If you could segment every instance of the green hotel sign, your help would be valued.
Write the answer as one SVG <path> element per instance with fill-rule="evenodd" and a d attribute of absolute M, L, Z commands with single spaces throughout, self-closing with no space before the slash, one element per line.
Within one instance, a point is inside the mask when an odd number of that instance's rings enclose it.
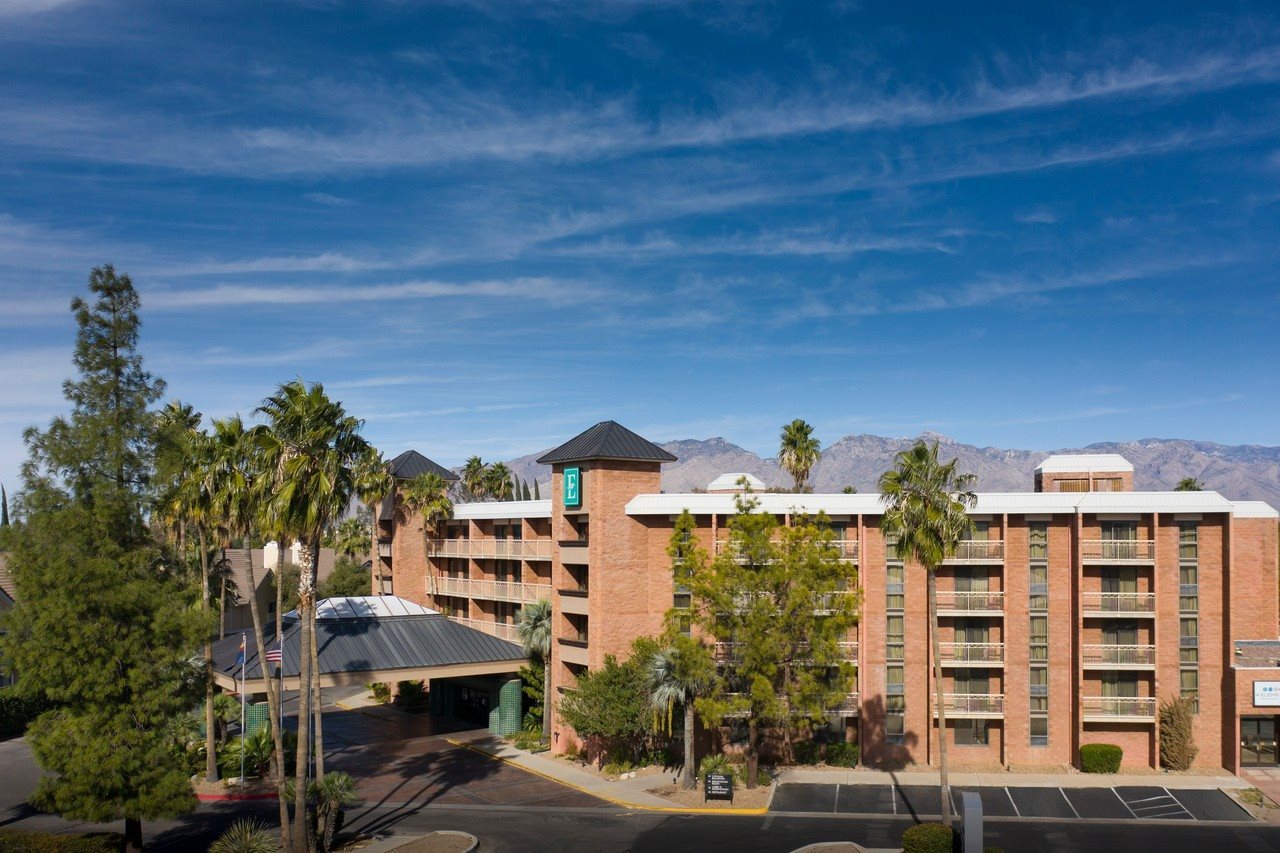
<path fill-rule="evenodd" d="M 575 508 L 581 506 L 581 469 L 577 467 L 564 469 L 562 482 L 563 488 L 563 503 L 566 508 Z"/>

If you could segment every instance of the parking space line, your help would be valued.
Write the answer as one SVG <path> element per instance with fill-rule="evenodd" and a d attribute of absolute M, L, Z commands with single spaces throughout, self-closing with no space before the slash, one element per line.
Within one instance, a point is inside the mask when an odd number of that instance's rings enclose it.
<path fill-rule="evenodd" d="M 1080 819 L 1080 815 L 1065 793 L 1062 787 L 1058 788 L 1060 794 L 1067 803 L 1070 808 L 1077 819 Z"/>
<path fill-rule="evenodd" d="M 891 801 L 893 809 L 893 813 L 896 817 L 898 813 L 898 805 L 899 793 L 894 785 L 891 784 L 888 786 L 891 797 Z"/>
<path fill-rule="evenodd" d="M 1197 820 L 1197 818 L 1175 797 L 1169 792 L 1167 788 L 1163 788 L 1170 799 L 1177 807 L 1180 810 L 1184 813 L 1192 820 Z"/>
<path fill-rule="evenodd" d="M 1121 797 L 1114 787 L 1108 789 L 1113 793 L 1131 815 L 1134 819 L 1138 819 L 1138 815 L 1133 810 L 1123 797 Z"/>
<path fill-rule="evenodd" d="M 1014 810 L 1016 816 L 1021 817 L 1021 813 L 1013 799 L 1008 787 L 1006 786 L 1004 789 L 1009 800 Z"/>
<path fill-rule="evenodd" d="M 836 787 L 835 796 L 833 806 L 833 813 L 839 813 L 838 805 L 841 785 L 837 783 L 835 787 Z"/>

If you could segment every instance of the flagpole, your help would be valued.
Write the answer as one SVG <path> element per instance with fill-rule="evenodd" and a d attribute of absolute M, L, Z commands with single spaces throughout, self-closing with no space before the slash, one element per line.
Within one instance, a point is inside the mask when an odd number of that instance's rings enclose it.
<path fill-rule="evenodd" d="M 245 757 L 247 749 L 245 688 L 245 659 L 244 642 L 242 636 L 241 667 L 241 741 L 240 786 L 243 787 L 245 782 L 244 776 L 245 762 Z"/>

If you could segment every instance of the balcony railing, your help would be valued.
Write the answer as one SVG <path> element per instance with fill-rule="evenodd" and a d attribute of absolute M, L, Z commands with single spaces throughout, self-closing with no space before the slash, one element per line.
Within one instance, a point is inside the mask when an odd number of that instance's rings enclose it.
<path fill-rule="evenodd" d="M 828 709 L 832 712 L 837 712 L 847 715 L 858 715 L 860 708 L 860 698 L 857 692 L 847 694 L 836 706 Z M 729 700 L 738 699 L 746 694 L 735 692 L 722 694 L 725 699 Z M 747 711 L 726 714 L 726 718 L 739 718 L 747 716 Z"/>
<path fill-rule="evenodd" d="M 437 595 L 460 596 L 481 599 L 521 603 L 531 603 L 543 599 L 550 599 L 552 591 L 551 584 L 535 584 L 501 580 L 457 578 L 445 576 L 435 578 L 436 591 Z"/>
<path fill-rule="evenodd" d="M 1155 593 L 1119 592 L 1084 592 L 1082 596 L 1082 610 L 1087 615 L 1118 616 L 1132 616 L 1155 615 Z"/>
<path fill-rule="evenodd" d="M 1002 717 L 1004 713 L 1004 696 L 1000 694 L 973 694 L 943 693 L 943 700 L 944 709 L 949 718 L 969 718 Z M 934 717 L 938 716 L 935 708 Z"/>
<path fill-rule="evenodd" d="M 851 562 L 857 562 L 859 558 L 859 541 L 855 539 L 837 539 L 829 543 L 842 561 Z M 724 553 L 736 554 L 736 543 L 728 539 L 719 539 L 714 542 L 714 553 L 718 555 Z M 774 544 L 778 544 L 779 540 L 774 540 Z"/>
<path fill-rule="evenodd" d="M 954 554 L 943 562 L 950 564 L 960 564 L 1004 562 L 1004 540 L 961 540 Z"/>
<path fill-rule="evenodd" d="M 731 662 L 738 658 L 740 649 L 743 644 L 735 642 L 715 642 L 714 647 L 714 654 L 717 661 L 722 663 Z M 843 641 L 837 643 L 840 659 L 844 661 L 857 663 L 858 659 L 858 641 Z M 804 663 L 805 659 L 798 659 L 797 662 Z M 803 650 L 798 653 L 803 654 Z"/>
<path fill-rule="evenodd" d="M 483 632 L 504 640 L 519 643 L 520 639 L 515 625 L 504 623 L 460 617 L 449 617 L 458 623 Z"/>
<path fill-rule="evenodd" d="M 429 541 L 430 556 L 439 557 L 486 559 L 550 560 L 552 545 L 551 540 L 495 539 L 444 539 Z"/>
<path fill-rule="evenodd" d="M 392 558 L 392 544 L 390 539 L 378 539 L 378 555 L 382 558 Z"/>
<path fill-rule="evenodd" d="M 1146 669 L 1153 668 L 1155 664 L 1155 645 L 1125 645 L 1092 644 L 1082 646 L 1083 663 L 1088 667 L 1098 668 L 1135 669 Z"/>
<path fill-rule="evenodd" d="M 949 591 L 937 592 L 937 608 L 940 614 L 945 615 L 956 613 L 970 614 L 977 613 L 1003 613 L 1004 595 L 1001 591 Z"/>
<path fill-rule="evenodd" d="M 940 661 L 945 665 L 965 665 L 990 666 L 1003 665 L 1004 653 L 1004 643 L 940 643 Z"/>
<path fill-rule="evenodd" d="M 1083 562 L 1118 564 L 1138 564 L 1153 563 L 1155 556 L 1155 540 L 1103 539 L 1081 540 L 1081 554 Z"/>
<path fill-rule="evenodd" d="M 1081 700 L 1084 721 L 1154 721 L 1156 712 L 1156 697 L 1110 697 L 1086 696 Z"/>

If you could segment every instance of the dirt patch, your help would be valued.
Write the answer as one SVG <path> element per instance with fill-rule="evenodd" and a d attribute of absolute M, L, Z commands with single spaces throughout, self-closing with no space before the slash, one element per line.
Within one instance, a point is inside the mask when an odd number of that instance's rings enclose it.
<path fill-rule="evenodd" d="M 472 848 L 476 841 L 475 837 L 465 833 L 443 831 L 432 833 L 394 848 L 395 853 L 464 853 Z"/>
<path fill-rule="evenodd" d="M 226 779 L 211 783 L 201 777 L 193 781 L 193 789 L 197 797 L 205 801 L 227 799 L 259 799 L 274 798 L 277 792 L 274 784 L 271 780 L 251 779 L 246 780 L 244 785 L 236 784 L 227 784 Z"/>
<path fill-rule="evenodd" d="M 690 790 L 681 789 L 674 785 L 664 785 L 648 790 L 653 794 L 680 806 L 692 808 L 725 808 L 758 809 L 767 807 L 773 790 L 773 786 L 759 786 L 753 790 L 735 786 L 733 802 L 714 800 L 706 801 L 701 788 Z"/>
<path fill-rule="evenodd" d="M 600 767 L 593 763 L 585 763 L 580 760 L 566 757 L 562 755 L 557 755 L 552 757 L 575 768 L 591 774 L 600 778 L 615 781 L 622 779 L 625 774 L 617 774 L 605 773 Z M 664 775 L 673 776 L 677 775 L 677 770 L 656 765 L 633 768 L 626 773 L 635 775 L 626 778 L 643 778 Z"/>

